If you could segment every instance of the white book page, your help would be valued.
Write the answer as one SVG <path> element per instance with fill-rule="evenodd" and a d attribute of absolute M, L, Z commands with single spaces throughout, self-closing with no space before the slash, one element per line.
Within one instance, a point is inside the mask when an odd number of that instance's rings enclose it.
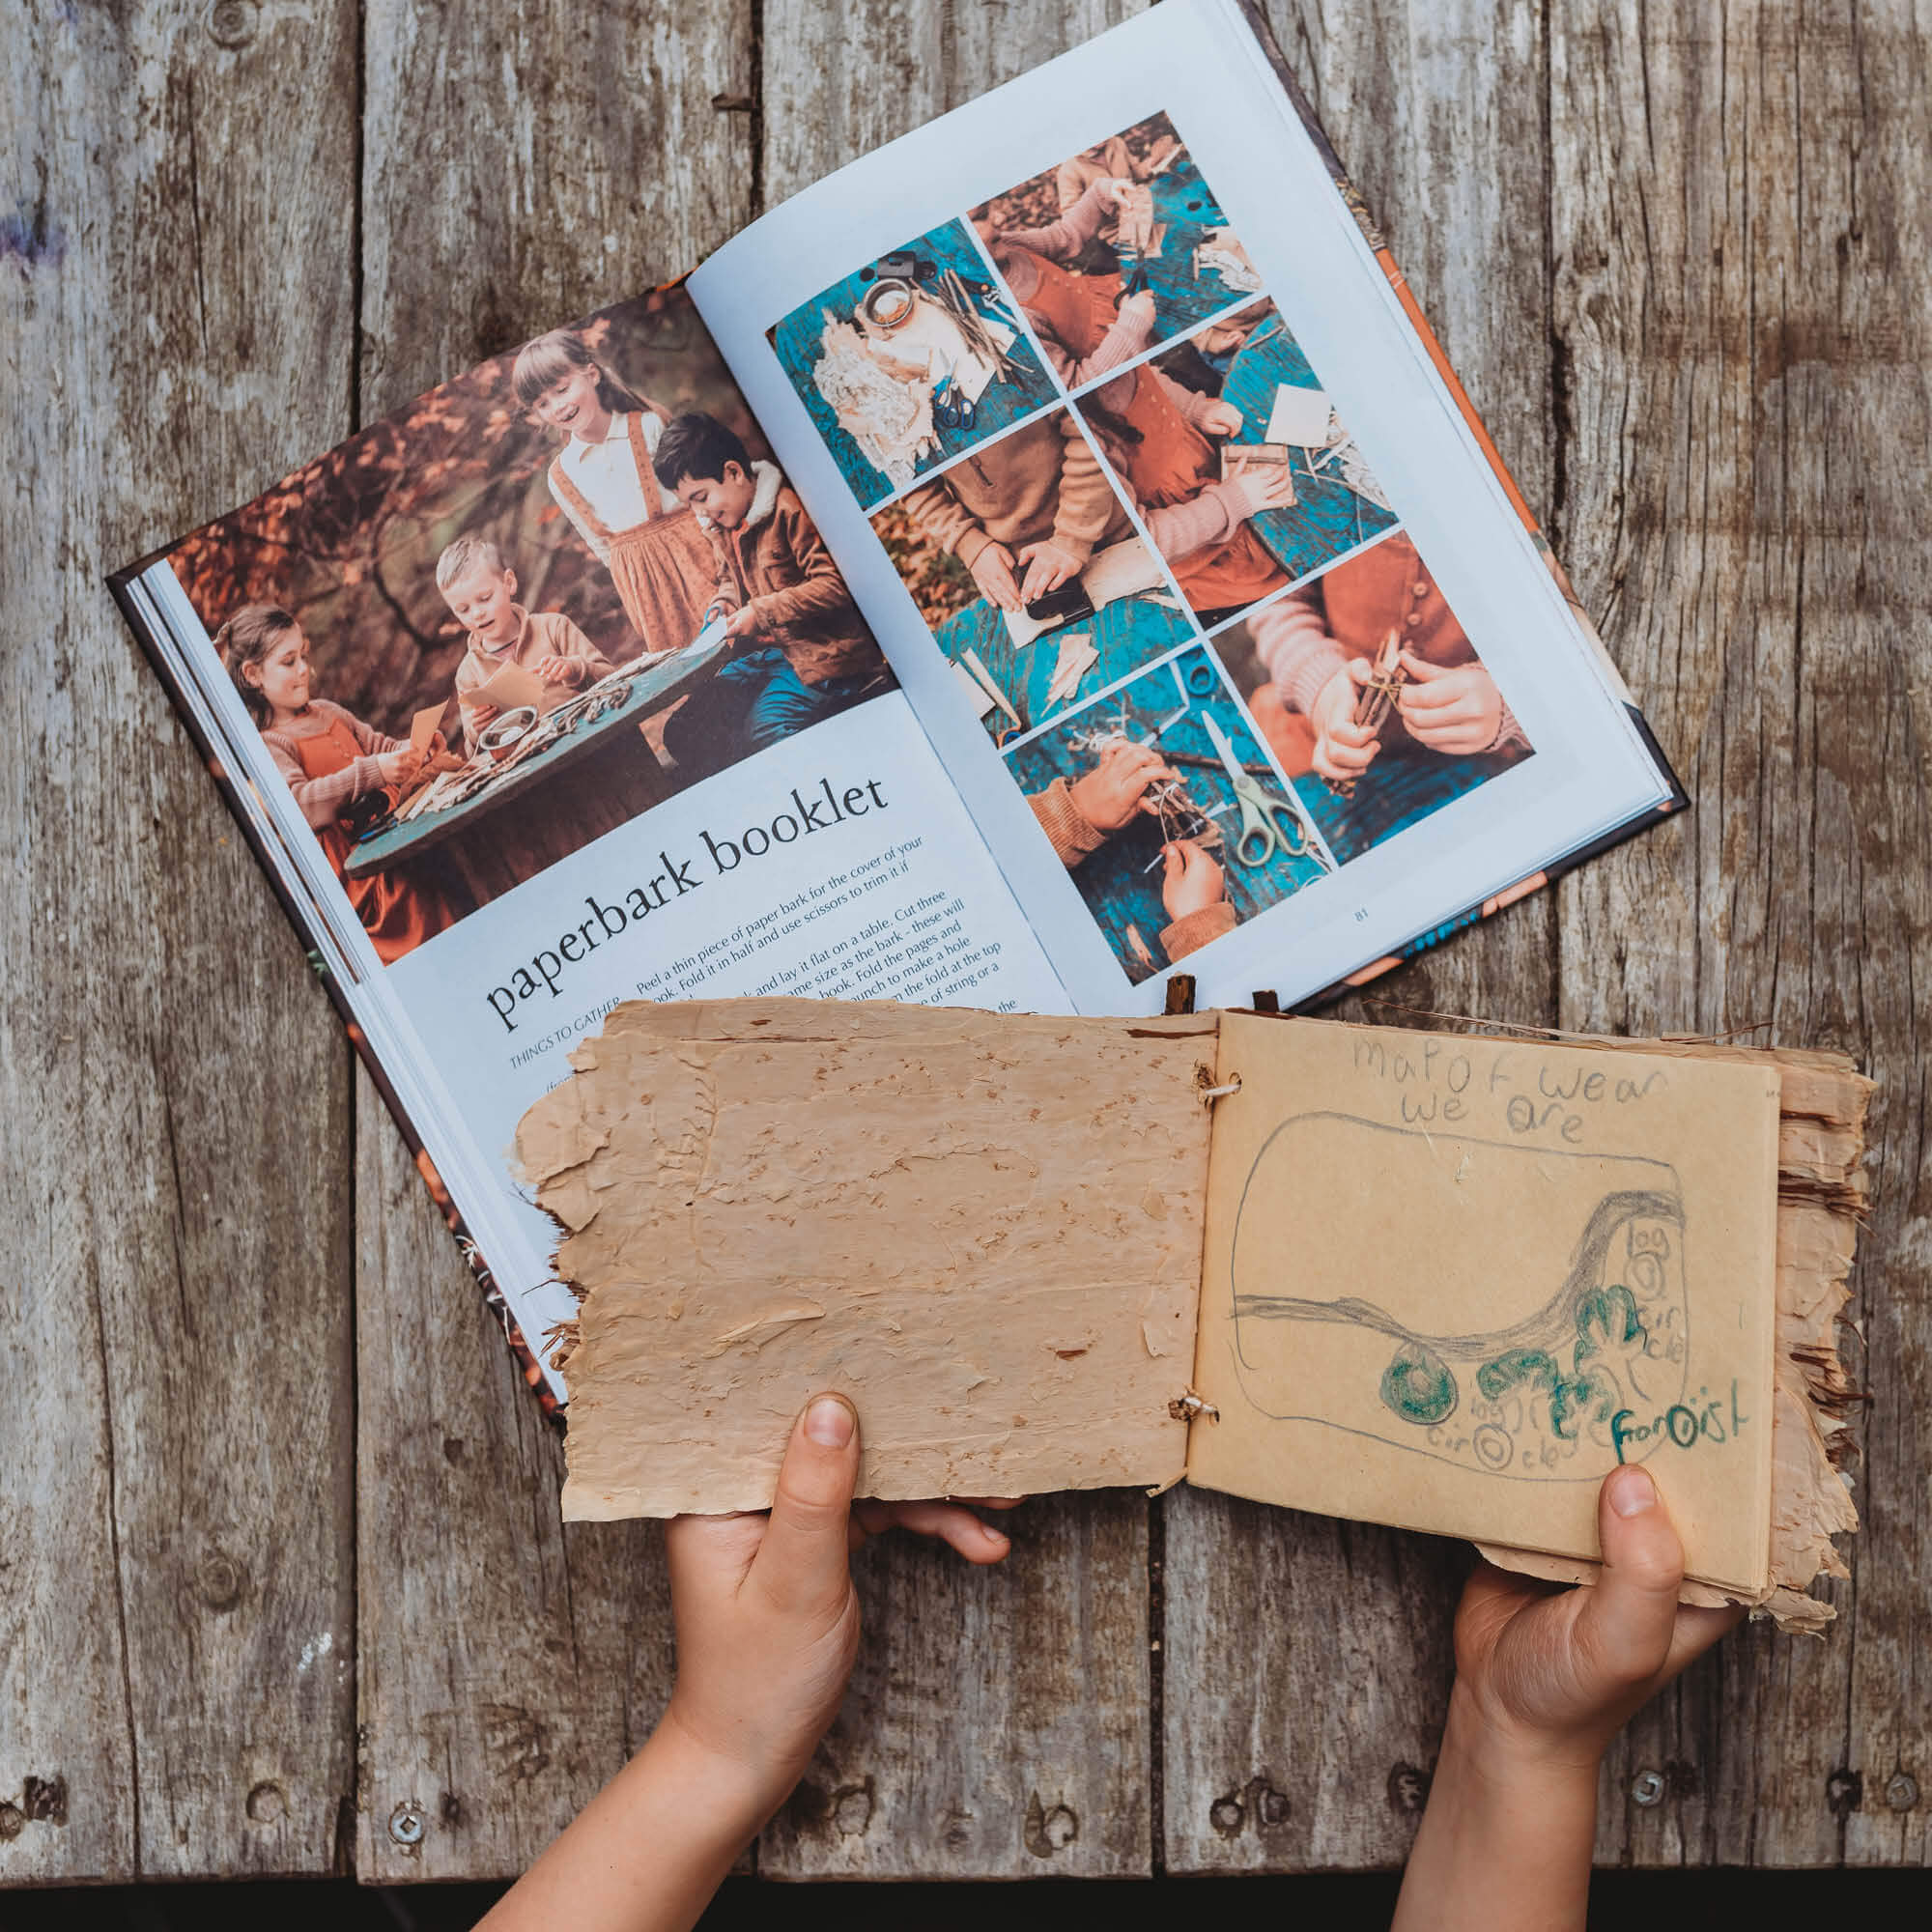
<path fill-rule="evenodd" d="M 1156 1011 L 1182 943 L 1203 1002 L 1244 1002 L 1257 987 L 1305 998 L 1669 798 L 1668 787 L 1237 11 L 1226 0 L 1174 0 L 848 167 L 753 225 L 695 273 L 688 287 L 1060 978 L 1082 1011 Z M 1117 498 L 1115 538 L 1146 545 L 1161 583 L 1026 640 L 998 614 L 958 549 L 922 552 L 942 591 L 897 568 L 876 530 L 900 543 L 935 485 L 963 504 L 988 474 L 1019 473 L 1022 442 L 1049 422 L 1086 452 Z M 1392 718 L 1351 799 L 1308 765 L 1312 707 L 1293 708 L 1259 645 L 1309 611 L 1336 632 L 1336 665 L 1377 643 L 1344 636 L 1346 612 L 1401 584 L 1414 556 L 1414 592 L 1390 628 L 1415 621 L 1508 707 L 1481 751 L 1435 751 L 1407 728 L 1421 694 L 1386 694 Z M 1161 501 L 1166 451 L 1201 453 L 1178 431 L 1125 443 L 1106 424 L 1107 399 L 1129 387 L 1132 409 L 1228 407 L 1199 434 L 1237 447 L 1262 442 L 1271 423 L 1316 434 L 1305 388 L 1321 390 L 1334 411 L 1325 443 L 1282 445 L 1297 504 L 1247 520 L 1264 541 L 1181 550 L 1173 515 L 1214 495 L 1204 465 L 1179 504 Z M 1053 226 L 1059 191 L 1085 175 L 1126 183 L 1103 234 L 1048 260 L 1104 297 L 1109 249 L 1122 296 L 1149 280 L 1156 318 L 1145 347 L 1091 378 L 1018 290 L 1011 234 Z M 1179 789 L 1069 863 L 1027 803 L 1097 768 L 1111 731 L 1158 753 Z M 1187 841 L 1219 868 L 1222 909 L 1172 920 L 1164 848 Z M 1249 841 L 1236 779 L 1245 776 L 1266 816 Z M 1260 864 L 1241 863 L 1271 828 L 1282 842 Z M 903 401 L 914 428 L 896 444 Z"/>

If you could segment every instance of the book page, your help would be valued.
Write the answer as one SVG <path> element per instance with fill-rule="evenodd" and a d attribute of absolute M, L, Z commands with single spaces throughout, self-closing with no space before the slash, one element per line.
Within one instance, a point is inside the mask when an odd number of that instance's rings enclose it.
<path fill-rule="evenodd" d="M 1191 1432 L 1189 1480 L 1281 1505 L 1570 1555 L 1595 1557 L 1597 1487 L 1618 1461 L 1645 1463 L 1666 1499 L 1695 1578 L 1749 1593 L 1765 1587 L 1770 1518 L 1778 1081 L 1770 1067 L 1530 1042 L 1225 1014 L 1217 1078 L 1241 1090 L 1216 1102 L 1196 1386 L 1219 1413 Z"/>
<path fill-rule="evenodd" d="M 1126 1022 L 1051 1020 L 870 1005 L 758 1001 L 623 1006 L 571 1057 L 575 1074 L 532 1108 L 519 1128 L 519 1153 L 539 1201 L 569 1231 L 558 1263 L 584 1299 L 566 1364 L 572 1391 L 563 1516 L 578 1520 L 766 1507 L 795 1415 L 812 1395 L 833 1388 L 853 1399 L 865 1423 L 860 1494 L 893 1498 L 1029 1492 L 1177 1479 L 1186 1452 L 1186 1425 L 1168 1409 L 1185 1391 L 1192 1359 L 1209 1122 L 1201 1093 L 1210 1074 L 1216 1015 Z"/>
<path fill-rule="evenodd" d="M 133 582 L 179 697 L 239 782 L 230 794 L 370 1048 L 440 1207 L 488 1271 L 532 1349 L 576 1307 L 550 1265 L 554 1230 L 515 1177 L 507 1154 L 518 1118 L 567 1071 L 564 1055 L 621 1000 L 798 993 L 1065 1011 L 1068 1003 L 819 536 L 683 289 L 672 286 L 579 318 L 453 379 L 174 547 Z"/>
<path fill-rule="evenodd" d="M 1667 801 L 1668 787 L 1402 298 L 1394 265 L 1375 250 L 1233 0 L 1171 0 L 807 188 L 707 259 L 689 285 L 1060 977 L 1082 1011 L 1157 1011 L 1177 967 L 1198 977 L 1201 1004 L 1245 1005 L 1263 987 L 1291 1005 L 1512 890 L 1548 864 Z"/>

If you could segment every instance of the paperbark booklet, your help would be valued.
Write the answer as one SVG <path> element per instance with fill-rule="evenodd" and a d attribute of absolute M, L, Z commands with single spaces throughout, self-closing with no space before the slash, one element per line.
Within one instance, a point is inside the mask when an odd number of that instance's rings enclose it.
<path fill-rule="evenodd" d="M 1838 1057 L 1690 1045 L 1445 1036 L 1238 1012 L 1141 1020 L 1031 1018 L 804 1001 L 623 1006 L 520 1126 L 521 1163 L 566 1235 L 558 1263 L 583 1302 L 565 1350 L 573 1396 L 563 1515 L 592 1519 L 768 1506 L 791 1418 L 821 1388 L 849 1392 L 866 1417 L 863 1494 L 994 1494 L 1179 1480 L 1317 1512 L 1466 1537 L 1576 1564 L 1596 1557 L 1597 1488 L 1618 1462 L 1647 1463 L 1669 1503 L 1696 1583 L 1806 1625 L 1831 1613 L 1802 1594 L 1820 1569 L 1845 1575 L 1829 1538 L 1857 1521 L 1829 1452 L 1843 1396 L 1833 1331 L 1861 1204 L 1864 1082 Z"/>
<path fill-rule="evenodd" d="M 552 1265 L 553 1230 L 507 1158 L 517 1121 L 618 1001 L 787 993 L 1087 1014 L 1157 1013 L 1179 959 L 1208 1003 L 1304 1002 L 1379 970 L 1680 803 L 1681 796 L 1319 133 L 1234 0 L 1174 0 L 859 162 L 763 218 L 681 283 L 606 307 L 466 372 L 112 582 L 204 752 L 521 1346 L 576 1316 Z M 526 1352 L 531 1379 L 555 1399 L 565 1378 Z"/>

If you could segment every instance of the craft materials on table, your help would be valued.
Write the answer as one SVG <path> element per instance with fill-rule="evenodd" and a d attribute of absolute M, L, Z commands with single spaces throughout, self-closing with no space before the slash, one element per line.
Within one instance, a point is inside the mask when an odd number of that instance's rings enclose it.
<path fill-rule="evenodd" d="M 1021 729 L 1023 722 L 998 683 L 990 674 L 975 650 L 969 647 L 963 651 L 959 664 L 963 668 L 1011 723 L 1012 729 Z"/>
<path fill-rule="evenodd" d="M 1146 544 L 1136 535 L 1106 547 L 1092 555 L 1077 577 L 1094 613 L 1125 597 L 1158 590 L 1165 581 L 1158 561 Z M 1026 611 L 1002 609 L 1002 615 L 1015 648 L 1025 648 L 1045 632 L 1055 627 L 1056 620 L 1032 617 Z"/>
<path fill-rule="evenodd" d="M 1261 276 L 1249 259 L 1245 248 L 1228 227 L 1208 232 L 1196 246 L 1193 257 L 1193 271 L 1197 278 L 1205 271 L 1215 272 L 1230 290 L 1239 293 L 1260 293 L 1264 286 Z"/>
<path fill-rule="evenodd" d="M 1293 858 L 1315 857 L 1326 871 L 1334 868 L 1321 849 L 1303 810 L 1291 789 L 1287 796 L 1264 789 L 1242 765 L 1213 714 L 1203 708 L 1203 723 L 1239 807 L 1241 825 L 1232 849 L 1236 863 L 1250 868 L 1265 864 L 1278 850 Z"/>
<path fill-rule="evenodd" d="M 1099 654 L 1088 634 L 1068 633 L 1061 638 L 1052 679 L 1047 692 L 1049 705 L 1063 705 L 1072 696 L 1089 669 L 1099 660 Z"/>

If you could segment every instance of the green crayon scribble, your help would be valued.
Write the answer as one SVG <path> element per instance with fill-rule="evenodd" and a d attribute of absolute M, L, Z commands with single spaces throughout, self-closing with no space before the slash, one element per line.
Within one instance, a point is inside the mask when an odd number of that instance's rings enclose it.
<path fill-rule="evenodd" d="M 1458 1406 L 1459 1391 L 1455 1380 L 1443 1359 L 1417 1342 L 1399 1348 L 1383 1376 L 1379 1390 L 1384 1405 L 1401 1419 L 1422 1427 L 1434 1426 L 1445 1420 Z"/>

